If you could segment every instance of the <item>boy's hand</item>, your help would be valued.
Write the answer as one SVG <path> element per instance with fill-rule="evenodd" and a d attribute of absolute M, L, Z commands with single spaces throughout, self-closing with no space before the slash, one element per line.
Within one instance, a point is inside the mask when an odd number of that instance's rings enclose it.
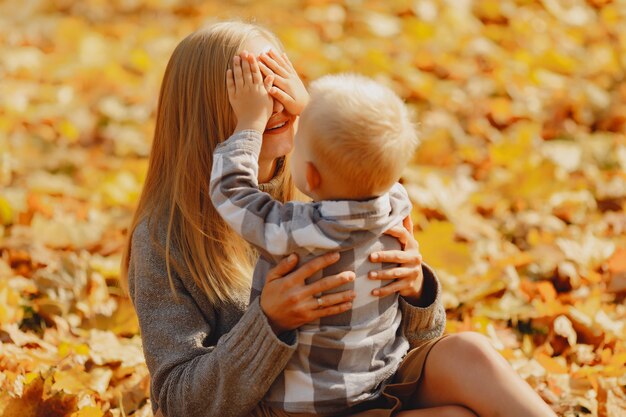
<path fill-rule="evenodd" d="M 229 100 L 237 119 L 236 131 L 252 129 L 263 133 L 273 110 L 273 99 L 268 93 L 273 81 L 273 76 L 269 76 L 264 79 L 259 68 L 258 62 L 253 55 L 244 51 L 233 58 L 233 68 L 227 70 L 226 77 Z"/>
<path fill-rule="evenodd" d="M 271 48 L 269 51 L 260 55 L 260 62 L 259 63 L 262 73 L 267 76 L 274 75 L 274 86 L 269 91 L 274 98 L 281 102 L 287 111 L 293 115 L 299 115 L 309 101 L 309 95 L 292 64 L 285 53 L 279 54 Z"/>

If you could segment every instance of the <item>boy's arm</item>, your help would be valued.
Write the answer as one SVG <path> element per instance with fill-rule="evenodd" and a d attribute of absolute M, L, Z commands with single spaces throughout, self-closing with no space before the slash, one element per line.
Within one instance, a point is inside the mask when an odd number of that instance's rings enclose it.
<path fill-rule="evenodd" d="M 262 140 L 262 133 L 272 113 L 273 101 L 266 90 L 272 86 L 273 74 L 263 78 L 255 57 L 243 50 L 240 55 L 233 57 L 233 67 L 226 70 L 226 79 L 229 101 L 238 121 L 234 134 L 215 148 L 209 189 L 212 202 L 224 220 L 245 239 L 267 254 L 279 256 L 293 252 L 302 247 L 314 247 L 332 250 L 338 247 L 339 243 L 322 235 L 316 226 L 316 204 L 294 203 L 281 204 L 269 195 L 258 190 L 258 161 Z"/>
<path fill-rule="evenodd" d="M 294 239 L 294 225 L 293 220 L 297 214 L 298 224 L 314 223 L 314 210 L 312 205 L 303 203 L 291 203 L 283 204 L 258 189 L 258 158 L 262 141 L 262 134 L 255 130 L 245 130 L 237 132 L 217 146 L 214 152 L 210 184 L 210 197 L 221 217 L 246 240 L 257 247 L 273 255 L 285 255 L 294 251 L 300 246 Z"/>

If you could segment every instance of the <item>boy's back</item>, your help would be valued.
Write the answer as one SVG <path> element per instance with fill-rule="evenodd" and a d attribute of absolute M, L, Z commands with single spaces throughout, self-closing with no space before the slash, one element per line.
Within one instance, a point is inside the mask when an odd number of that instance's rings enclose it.
<path fill-rule="evenodd" d="M 381 286 L 381 281 L 368 279 L 368 274 L 371 270 L 380 269 L 380 264 L 373 264 L 368 259 L 370 254 L 377 251 L 400 249 L 398 240 L 388 235 L 383 235 L 340 253 L 340 260 L 309 280 L 313 282 L 323 277 L 350 270 L 355 272 L 356 279 L 332 291 L 354 290 L 355 296 L 352 309 L 337 315 L 325 317 L 302 326 L 298 330 L 298 348 L 283 372 L 273 384 L 265 399 L 268 405 L 291 412 L 325 413 L 342 411 L 356 404 L 376 396 L 378 387 L 394 372 L 408 349 L 408 342 L 400 333 L 401 315 L 396 294 L 381 298 L 371 295 L 372 290 Z M 258 273 L 268 268 L 261 259 L 255 270 L 253 293 L 259 295 L 265 273 Z M 301 258 L 303 262 L 326 252 L 321 251 Z"/>
<path fill-rule="evenodd" d="M 410 214 L 411 206 L 407 193 L 397 181 L 416 144 L 414 130 L 402 101 L 390 90 L 362 77 L 352 76 L 329 76 L 315 82 L 310 103 L 303 112 L 291 161 L 292 173 L 296 186 L 317 201 L 309 203 L 295 202 L 281 203 L 257 189 L 258 160 L 263 137 L 258 130 L 240 130 L 218 146 L 214 152 L 210 188 L 212 202 L 225 221 L 259 250 L 260 258 L 255 268 L 251 296 L 252 301 L 261 294 L 267 272 L 285 256 L 295 252 L 302 263 L 330 251 L 340 251 L 340 261 L 308 280 L 313 281 L 344 271 L 355 271 L 356 279 L 335 291 L 352 288 L 356 295 L 350 311 L 299 327 L 297 349 L 284 371 L 273 384 L 265 399 L 271 406 L 293 413 L 340 413 L 361 402 L 377 396 L 387 379 L 393 375 L 408 348 L 408 343 L 399 330 L 401 318 L 397 293 L 386 297 L 372 296 L 372 290 L 389 282 L 368 279 L 368 272 L 382 266 L 368 261 L 372 252 L 399 248 L 399 241 L 383 233 L 402 222 Z"/>
<path fill-rule="evenodd" d="M 298 347 L 284 371 L 272 386 L 265 399 L 269 405 L 294 413 L 328 413 L 344 411 L 351 406 L 377 395 L 377 389 L 396 369 L 408 348 L 408 342 L 399 332 L 401 318 L 397 294 L 381 298 L 372 295 L 372 290 L 385 285 L 390 281 L 370 280 L 367 275 L 370 271 L 397 265 L 369 262 L 369 255 L 375 252 L 400 248 L 400 243 L 393 237 L 383 234 L 387 230 L 398 225 L 410 214 L 411 205 L 406 192 L 400 184 L 395 184 L 389 192 L 375 198 L 363 201 L 354 200 L 279 203 L 255 187 L 254 172 L 248 168 L 258 156 L 258 149 L 261 141 L 260 132 L 244 131 L 235 134 L 217 147 L 214 156 L 211 184 L 211 193 L 214 205 L 227 222 L 259 249 L 260 257 L 255 268 L 251 294 L 251 302 L 261 294 L 267 272 L 289 253 L 297 253 L 301 264 L 331 250 L 340 252 L 340 260 L 309 279 L 308 283 L 344 271 L 354 271 L 357 278 L 334 291 L 353 289 L 356 295 L 351 310 L 304 325 L 298 329 Z"/>

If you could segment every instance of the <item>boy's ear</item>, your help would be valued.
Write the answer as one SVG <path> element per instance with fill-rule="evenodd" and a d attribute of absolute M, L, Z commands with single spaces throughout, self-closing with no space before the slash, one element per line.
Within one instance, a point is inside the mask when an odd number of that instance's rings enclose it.
<path fill-rule="evenodd" d="M 306 161 L 306 182 L 308 192 L 314 192 L 320 187 L 321 183 L 321 176 L 319 172 L 315 166 L 312 162 Z"/>

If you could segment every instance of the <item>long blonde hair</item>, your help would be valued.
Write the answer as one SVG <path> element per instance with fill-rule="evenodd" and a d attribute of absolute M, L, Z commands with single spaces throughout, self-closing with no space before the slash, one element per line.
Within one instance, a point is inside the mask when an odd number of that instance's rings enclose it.
<path fill-rule="evenodd" d="M 236 121 L 229 103 L 225 83 L 225 72 L 233 56 L 241 51 L 247 41 L 260 35 L 281 49 L 281 44 L 274 34 L 259 26 L 240 22 L 221 22 L 199 30 L 186 37 L 175 49 L 166 68 L 159 96 L 155 133 L 145 183 L 128 234 L 128 240 L 121 261 L 121 282 L 128 289 L 128 271 L 133 232 L 144 219 L 168 219 L 165 246 L 159 245 L 165 257 L 170 285 L 173 291 L 172 265 L 180 275 L 188 271 L 212 303 L 234 299 L 236 294 L 249 290 L 255 254 L 251 247 L 224 222 L 211 203 L 208 193 L 213 151 L 217 144 L 230 136 L 235 128 Z M 293 198 L 294 188 L 288 169 L 283 169 L 274 197 L 284 202 Z M 148 221 L 151 240 L 159 242 L 154 238 L 159 221 Z M 180 263 L 171 254 L 173 247 L 180 253 Z"/>

